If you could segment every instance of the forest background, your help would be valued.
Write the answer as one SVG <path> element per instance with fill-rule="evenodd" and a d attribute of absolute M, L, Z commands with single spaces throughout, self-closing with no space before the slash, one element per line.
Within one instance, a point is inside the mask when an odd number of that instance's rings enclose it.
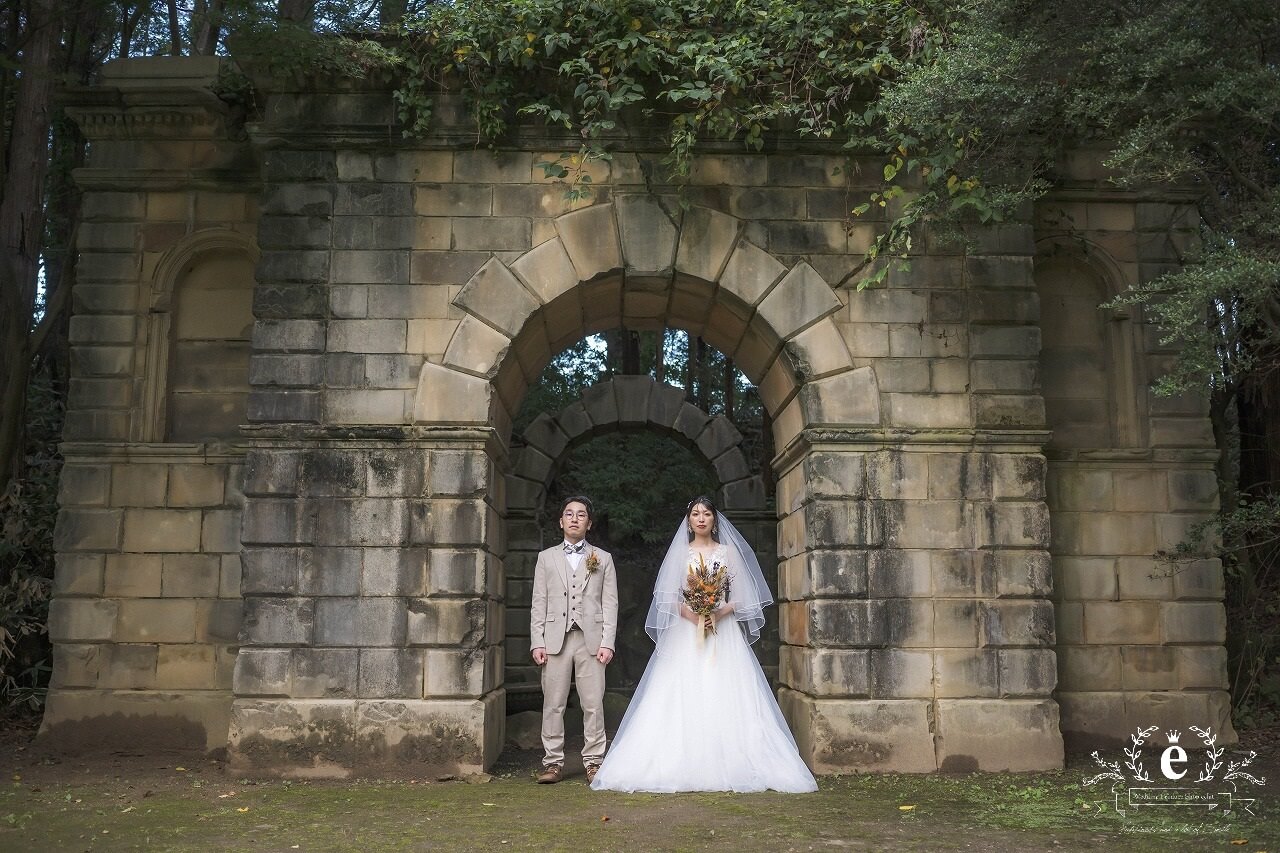
<path fill-rule="evenodd" d="M 575 196 L 591 193 L 586 165 L 610 155 L 605 139 L 632 115 L 663 128 L 669 146 L 661 165 L 678 186 L 705 139 L 736 139 L 750 151 L 780 133 L 834 140 L 856 155 L 880 157 L 886 187 L 851 206 L 848 222 L 873 221 L 880 234 L 855 274 L 858 286 L 876 286 L 893 264 L 907 263 L 923 231 L 964 242 L 967 227 L 1018 215 L 1052 186 L 1064 151 L 1083 147 L 1100 152 L 1118 187 L 1174 183 L 1196 194 L 1201 237 L 1183 264 L 1115 300 L 1137 306 L 1182 352 L 1156 384 L 1156 393 L 1206 396 L 1218 444 L 1221 514 L 1184 548 L 1218 548 L 1227 571 L 1229 662 L 1236 722 L 1246 727 L 1280 722 L 1280 196 L 1280 8 L 1271 0 L 669 0 L 402 0 L 398 2 L 315 0 L 0 0 L 0 678 L 0 703 L 10 712 L 38 713 L 50 669 L 45 625 L 52 582 L 62 412 L 73 389 L 66 332 L 76 274 L 75 229 L 80 201 L 72 173 L 85 162 L 86 144 L 58 101 L 62 88 L 90 84 L 110 59 L 157 55 L 229 55 L 272 74 L 391 74 L 406 135 L 429 131 L 432 92 L 454 88 L 467 96 L 481 144 L 499 143 L 514 122 L 547 122 L 576 132 L 582 144 L 545 168 Z M 584 387 L 615 374 L 646 374 L 681 387 L 691 403 L 735 422 L 760 473 L 769 473 L 770 430 L 758 397 L 730 360 L 685 332 L 618 330 L 577 343 L 554 359 L 524 404 L 517 427 L 577 399 Z M 687 495 L 714 489 L 714 478 L 693 455 L 651 434 L 620 434 L 582 446 L 559 474 L 553 490 L 608 496 L 602 536 L 641 555 L 667 538 Z M 230 74 L 221 96 L 253 109 L 248 78 Z M 1159 555 L 1176 572 L 1180 554 Z"/>

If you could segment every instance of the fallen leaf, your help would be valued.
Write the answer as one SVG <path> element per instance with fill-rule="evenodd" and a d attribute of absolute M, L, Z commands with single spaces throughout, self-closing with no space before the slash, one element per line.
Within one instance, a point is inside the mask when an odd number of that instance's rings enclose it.
<path fill-rule="evenodd" d="M 601 818 L 601 822 L 608 822 L 611 818 L 607 815 L 602 815 Z"/>
<path fill-rule="evenodd" d="M 173 769 L 177 772 L 186 772 L 187 768 L 179 766 Z"/>
<path fill-rule="evenodd" d="M 219 798 L 227 798 L 236 796 L 236 791 L 230 791 L 225 793 L 218 795 Z"/>
<path fill-rule="evenodd" d="M 245 813 L 249 811 L 251 809 L 248 807 L 241 807 L 236 810 L 240 813 Z"/>
<path fill-rule="evenodd" d="M 1233 845 L 1239 846 L 1244 845 L 1248 843 L 1248 839 L 1234 839 L 1229 842 Z"/>
<path fill-rule="evenodd" d="M 121 814 L 127 813 L 133 810 L 134 808 L 133 806 L 129 806 L 122 810 Z"/>
<path fill-rule="evenodd" d="M 917 807 L 914 805 L 901 805 L 897 807 L 901 811 L 905 812 L 914 810 Z"/>
<path fill-rule="evenodd" d="M 481 805 L 484 806 L 490 807 L 497 806 L 495 805 L 497 804 L 489 802 L 485 802 Z"/>

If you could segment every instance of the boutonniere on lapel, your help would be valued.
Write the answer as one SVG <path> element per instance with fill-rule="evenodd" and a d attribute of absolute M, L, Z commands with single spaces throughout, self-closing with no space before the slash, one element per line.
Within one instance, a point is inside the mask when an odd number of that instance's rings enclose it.
<path fill-rule="evenodd" d="M 585 568 L 588 574 L 593 574 L 599 569 L 600 561 L 595 551 L 593 549 L 586 558 L 585 563 Z"/>

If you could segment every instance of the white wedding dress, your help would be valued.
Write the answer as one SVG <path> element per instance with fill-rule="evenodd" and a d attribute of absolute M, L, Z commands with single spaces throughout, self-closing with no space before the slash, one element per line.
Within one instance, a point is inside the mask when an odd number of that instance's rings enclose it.
<path fill-rule="evenodd" d="M 663 631 L 616 735 L 591 787 L 597 790 L 664 792 L 693 791 L 755 791 L 809 792 L 817 790 L 815 779 L 800 757 L 794 739 L 739 623 L 727 617 L 700 644 L 695 623 L 682 618 Z M 715 554 L 723 560 L 723 545 Z"/>

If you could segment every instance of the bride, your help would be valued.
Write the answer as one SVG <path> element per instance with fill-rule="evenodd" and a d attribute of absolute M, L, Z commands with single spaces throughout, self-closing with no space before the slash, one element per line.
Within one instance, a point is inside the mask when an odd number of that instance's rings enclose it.
<path fill-rule="evenodd" d="M 683 791 L 816 791 L 816 781 L 798 754 L 797 747 L 751 647 L 764 623 L 763 608 L 773 602 L 752 549 L 705 495 L 691 502 L 658 573 L 645 628 L 657 645 L 614 740 L 590 787 L 597 790 L 668 792 Z M 690 570 L 703 564 L 727 566 L 730 578 L 727 597 L 709 616 L 701 617 L 686 604 L 682 593 Z"/>

